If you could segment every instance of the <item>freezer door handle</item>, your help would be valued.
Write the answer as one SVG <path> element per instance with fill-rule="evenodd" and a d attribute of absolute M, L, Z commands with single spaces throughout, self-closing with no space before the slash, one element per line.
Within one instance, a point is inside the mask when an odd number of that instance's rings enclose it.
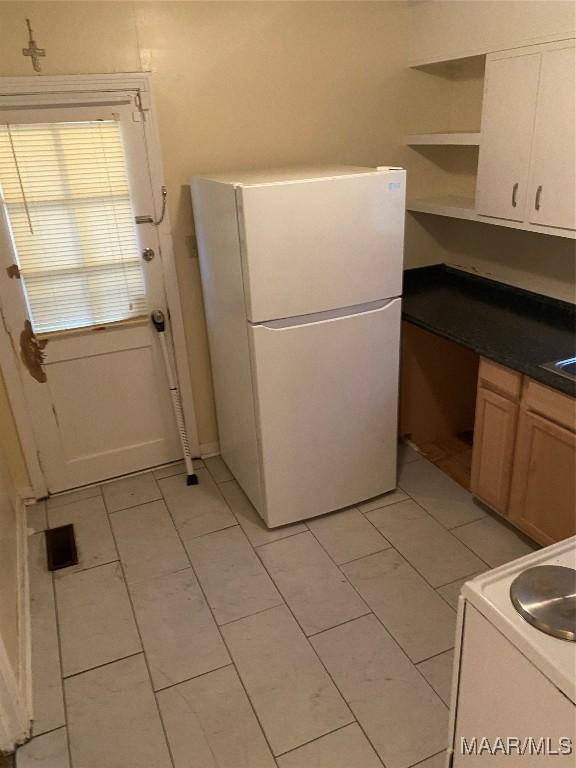
<path fill-rule="evenodd" d="M 362 304 L 321 312 L 280 319 L 254 324 L 253 327 L 261 327 L 273 330 L 280 330 L 335 320 L 365 314 L 381 311 L 395 303 L 401 301 L 401 297 L 397 297 L 390 299 L 384 299 Z"/>

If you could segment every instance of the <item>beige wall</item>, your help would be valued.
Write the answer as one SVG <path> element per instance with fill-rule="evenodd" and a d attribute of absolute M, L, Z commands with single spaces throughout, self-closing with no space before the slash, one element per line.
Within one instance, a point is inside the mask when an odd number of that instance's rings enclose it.
<path fill-rule="evenodd" d="M 415 0 L 410 4 L 411 28 L 410 61 L 415 62 L 424 62 L 476 55 L 529 43 L 537 39 L 573 31 L 575 27 L 576 5 L 572 0 Z"/>
<path fill-rule="evenodd" d="M 401 143 L 409 110 L 408 87 L 414 75 L 406 69 L 408 38 L 408 7 L 406 3 L 146 2 L 142 3 L 22 2 L 0 2 L 0 75 L 31 74 L 30 61 L 20 54 L 27 37 L 23 18 L 30 16 L 38 43 L 48 50 L 42 73 L 49 74 L 151 70 L 157 105 L 179 276 L 201 443 L 217 440 L 211 382 L 190 201 L 186 185 L 190 174 L 237 167 L 333 162 L 361 164 L 403 164 L 406 153 Z M 427 232 L 414 222 L 414 243 L 428 242 Z"/>
<path fill-rule="evenodd" d="M 30 487 L 30 481 L 20 442 L 14 421 L 2 373 L 0 371 L 0 450 L 3 454 L 15 486 L 21 491 Z"/>
<path fill-rule="evenodd" d="M 3 449 L 0 444 L 0 641 L 4 646 L 16 680 L 19 676 L 20 654 L 18 608 L 18 592 L 19 574 L 18 550 L 17 501 L 16 494 Z"/>

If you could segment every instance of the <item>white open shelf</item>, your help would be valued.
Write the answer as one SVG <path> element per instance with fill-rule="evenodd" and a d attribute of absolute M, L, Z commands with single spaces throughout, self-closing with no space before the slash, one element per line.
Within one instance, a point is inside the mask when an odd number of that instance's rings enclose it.
<path fill-rule="evenodd" d="M 473 198 L 454 196 L 440 196 L 438 197 L 416 199 L 407 202 L 407 210 L 412 212 L 429 214 L 451 218 L 468 220 L 486 224 L 567 238 L 576 240 L 576 231 L 514 221 L 489 217 L 477 213 L 475 209 L 475 202 Z"/>
<path fill-rule="evenodd" d="M 405 143 L 410 146 L 478 146 L 480 143 L 480 132 L 437 132 L 435 133 L 426 133 L 409 135 L 405 139 Z"/>
<path fill-rule="evenodd" d="M 434 214 L 437 215 L 470 220 L 477 220 L 474 199 L 456 196 L 445 196 L 439 197 L 411 200 L 407 204 L 407 209 L 410 211 Z"/>

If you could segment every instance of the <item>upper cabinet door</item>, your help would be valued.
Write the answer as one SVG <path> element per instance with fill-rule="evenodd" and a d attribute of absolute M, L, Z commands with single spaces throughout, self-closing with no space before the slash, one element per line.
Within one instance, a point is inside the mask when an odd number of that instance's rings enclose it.
<path fill-rule="evenodd" d="M 531 223 L 576 230 L 576 199 L 575 116 L 576 112 L 575 95 L 576 50 L 573 41 L 564 47 L 545 51 L 542 55 L 542 60 L 537 102 L 528 215 Z"/>
<path fill-rule="evenodd" d="M 476 211 L 481 215 L 522 222 L 526 216 L 527 189 L 541 53 L 532 54 L 510 55 L 500 58 L 488 57 L 486 70 L 476 202 Z"/>

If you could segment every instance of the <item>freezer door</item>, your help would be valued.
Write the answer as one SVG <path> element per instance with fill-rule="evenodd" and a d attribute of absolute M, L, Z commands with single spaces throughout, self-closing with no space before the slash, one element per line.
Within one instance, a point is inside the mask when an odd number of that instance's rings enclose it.
<path fill-rule="evenodd" d="M 313 322 L 291 324 L 287 321 L 248 327 L 250 331 L 264 494 L 263 518 L 272 527 L 315 516 L 356 503 L 393 489 L 396 485 L 396 461 L 400 298 L 387 302 L 378 302 L 367 310 L 318 318 Z"/>
<path fill-rule="evenodd" d="M 337 177 L 240 187 L 237 192 L 245 296 L 249 321 L 255 323 L 366 303 L 379 299 L 399 296 L 401 291 L 405 204 L 405 171 L 388 169 Z"/>

